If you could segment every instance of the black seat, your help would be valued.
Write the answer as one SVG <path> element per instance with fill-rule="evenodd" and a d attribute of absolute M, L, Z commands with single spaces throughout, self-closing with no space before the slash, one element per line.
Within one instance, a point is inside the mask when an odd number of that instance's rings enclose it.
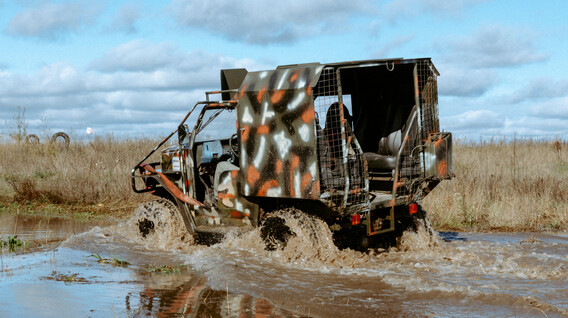
<path fill-rule="evenodd" d="M 396 155 L 401 145 L 401 130 L 396 130 L 398 131 L 393 132 L 386 137 L 381 138 L 379 142 L 379 148 L 378 153 L 370 153 L 368 152 L 363 154 L 367 162 L 369 170 L 391 170 L 395 169 L 396 161 Z"/>
<path fill-rule="evenodd" d="M 369 172 L 390 172 L 396 168 L 396 156 L 402 144 L 402 136 L 407 134 L 408 131 L 411 127 L 411 120 L 417 110 L 415 105 L 411 111 L 407 120 L 402 130 L 398 130 L 391 133 L 387 136 L 383 137 L 379 140 L 378 151 L 377 153 L 367 152 L 362 154 L 367 161 Z"/>

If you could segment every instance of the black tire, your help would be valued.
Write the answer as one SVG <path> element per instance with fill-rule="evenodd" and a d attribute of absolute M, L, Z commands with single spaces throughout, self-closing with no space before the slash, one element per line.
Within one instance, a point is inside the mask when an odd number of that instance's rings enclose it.
<path fill-rule="evenodd" d="M 270 216 L 262 220 L 261 227 L 261 237 L 265 243 L 265 250 L 271 251 L 279 249 L 283 249 L 286 245 L 289 238 L 296 235 L 291 230 L 285 223 L 285 220 L 279 217 L 275 216 Z"/>
<path fill-rule="evenodd" d="M 41 142 L 39 142 L 39 138 L 38 136 L 34 134 L 29 134 L 31 135 L 27 135 L 25 140 L 27 144 L 36 145 L 37 145 Z"/>
<path fill-rule="evenodd" d="M 134 212 L 134 216 L 130 222 L 132 229 L 137 233 L 140 240 L 149 247 L 164 249 L 182 249 L 190 245 L 194 244 L 194 237 L 187 231 L 178 208 L 174 203 L 166 199 L 161 198 L 140 204 Z"/>
<path fill-rule="evenodd" d="M 63 150 L 68 150 L 70 142 L 70 138 L 69 137 L 66 133 L 62 132 L 56 132 L 51 138 L 50 143 L 54 145 L 58 138 L 63 138 L 64 142 L 62 146 Z"/>

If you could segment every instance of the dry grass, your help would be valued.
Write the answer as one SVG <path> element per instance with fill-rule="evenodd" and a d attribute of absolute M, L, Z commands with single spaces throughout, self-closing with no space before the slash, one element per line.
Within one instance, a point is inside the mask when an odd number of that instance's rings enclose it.
<path fill-rule="evenodd" d="M 439 229 L 476 230 L 482 231 L 493 230 L 515 231 L 524 230 L 540 231 L 545 230 L 567 230 L 568 223 L 568 144 L 556 141 L 517 140 L 513 142 L 495 141 L 474 143 L 455 142 L 454 147 L 454 170 L 456 177 L 450 181 L 443 182 L 424 200 L 423 205 L 428 212 L 434 226 Z"/>
<path fill-rule="evenodd" d="M 454 142 L 454 171 L 456 176 L 453 180 L 443 182 L 424 200 L 423 204 L 436 228 L 448 230 L 504 230 L 508 231 L 529 230 L 568 230 L 568 144 L 529 140 L 511 142 L 498 141 L 477 143 Z M 110 214 L 115 216 L 128 215 L 141 202 L 149 200 L 150 195 L 135 194 L 131 189 L 129 175 L 132 167 L 157 144 L 157 140 L 119 140 L 109 137 L 99 138 L 87 143 L 72 143 L 67 152 L 44 143 L 38 146 L 13 143 L 0 143 L 0 206 L 4 210 L 23 209 L 28 212 L 47 208 L 62 214 L 71 211 L 88 211 L 89 215 Z M 159 159 L 153 156 L 150 161 Z"/>
<path fill-rule="evenodd" d="M 147 200 L 148 197 L 132 192 L 129 175 L 131 168 L 158 143 L 154 140 L 117 140 L 111 137 L 97 138 L 87 143 L 76 143 L 72 142 L 68 150 L 62 149 L 60 145 L 52 144 L 29 145 L 24 143 L 0 143 L 0 151 L 2 158 L 0 162 L 0 205 L 12 209 L 16 206 L 27 211 L 63 205 L 67 210 L 91 210 L 101 214 L 117 213 L 131 209 L 141 201 Z"/>

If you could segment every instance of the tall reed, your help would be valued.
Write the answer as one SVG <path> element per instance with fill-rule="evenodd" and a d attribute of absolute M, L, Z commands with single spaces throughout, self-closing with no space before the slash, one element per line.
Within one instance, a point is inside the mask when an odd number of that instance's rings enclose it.
<path fill-rule="evenodd" d="M 530 139 L 516 139 L 509 141 L 455 142 L 453 150 L 455 179 L 441 183 L 423 202 L 435 227 L 446 229 L 510 230 L 531 230 L 564 229 L 568 228 L 568 144 L 558 141 L 554 142 Z"/>

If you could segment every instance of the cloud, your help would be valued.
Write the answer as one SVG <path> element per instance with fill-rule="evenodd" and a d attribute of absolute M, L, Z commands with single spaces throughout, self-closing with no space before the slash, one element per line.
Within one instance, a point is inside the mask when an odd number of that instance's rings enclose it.
<path fill-rule="evenodd" d="M 303 38 L 310 38 L 316 35 L 339 31 L 346 27 L 352 17 L 356 14 L 370 14 L 377 8 L 368 0 L 353 0 L 348 2 L 331 0 L 323 0 L 305 1 L 301 0 L 281 1 L 246 0 L 242 1 L 224 0 L 199 1 L 183 0 L 173 0 L 169 7 L 170 11 L 179 24 L 186 27 L 206 30 L 232 40 L 256 44 L 278 43 L 293 42 Z"/>
<path fill-rule="evenodd" d="M 547 118 L 568 119 L 568 97 L 567 96 L 559 98 L 556 98 L 542 102 L 537 105 L 533 106 L 530 111 L 530 114 L 539 117 L 543 118 Z"/>
<path fill-rule="evenodd" d="M 534 42 L 535 35 L 531 32 L 522 28 L 507 27 L 500 25 L 486 25 L 481 27 L 471 35 L 455 39 L 449 41 L 449 50 L 447 45 L 439 46 L 452 53 L 444 58 L 451 62 L 466 64 L 471 67 L 482 68 L 496 68 L 509 67 L 523 65 L 547 60 L 548 56 L 537 51 Z"/>
<path fill-rule="evenodd" d="M 133 3 L 126 4 L 121 6 L 110 27 L 111 30 L 128 34 L 133 34 L 137 32 L 136 23 L 140 16 L 140 10 L 139 6 Z"/>
<path fill-rule="evenodd" d="M 88 124 L 100 131 L 120 133 L 125 132 L 150 135 L 160 134 L 175 127 L 194 103 L 205 98 L 204 92 L 220 89 L 219 70 L 223 68 L 235 68 L 244 67 L 250 70 L 273 68 L 247 59 L 236 59 L 231 57 L 197 51 L 185 51 L 173 44 L 142 41 L 133 41 L 113 48 L 91 63 L 90 67 L 86 69 L 78 68 L 68 63 L 58 62 L 46 65 L 33 74 L 25 74 L 15 73 L 8 70 L 0 71 L 0 110 L 12 111 L 19 106 L 25 107 L 27 117 L 30 121 L 45 118 L 51 127 L 58 129 L 67 129 Z M 162 130 L 153 132 L 149 127 Z M 170 59 L 166 54 L 168 50 L 171 54 Z M 126 58 L 120 59 L 121 53 Z"/>
<path fill-rule="evenodd" d="M 514 92 L 506 101 L 510 103 L 517 103 L 525 100 L 544 99 L 560 97 L 568 95 L 568 79 L 562 79 L 560 80 L 547 77 L 539 77 L 531 80 L 528 84 Z"/>
<path fill-rule="evenodd" d="M 101 57 L 90 64 L 90 67 L 96 70 L 104 72 L 129 71 L 148 71 L 169 66 L 179 61 L 180 57 L 180 53 L 175 45 L 170 43 L 153 44 L 143 40 L 134 40 L 109 50 Z"/>
<path fill-rule="evenodd" d="M 441 74 L 441 75 L 438 79 L 439 94 L 449 96 L 472 97 L 477 97 L 482 95 L 492 88 L 496 81 L 497 76 L 494 71 L 485 69 L 470 69 L 464 68 L 458 65 L 446 64 L 442 64 L 437 67 Z"/>
<path fill-rule="evenodd" d="M 442 126 L 450 131 L 455 131 L 471 130 L 473 129 L 479 131 L 490 129 L 503 128 L 505 125 L 505 119 L 498 113 L 488 110 L 476 110 L 472 111 L 467 111 L 459 115 L 453 116 L 441 117 L 440 119 Z"/>
<path fill-rule="evenodd" d="M 395 22 L 401 19 L 408 19 L 419 15 L 423 15 L 426 13 L 433 13 L 437 15 L 445 16 L 449 15 L 453 16 L 461 14 L 462 11 L 467 8 L 486 1 L 488 0 L 450 0 L 452 1 L 444 0 L 393 0 L 386 4 L 384 8 L 385 15 L 390 22 Z"/>
<path fill-rule="evenodd" d="M 14 36 L 33 37 L 48 40 L 55 40 L 59 39 L 63 36 L 78 31 L 83 27 L 93 22 L 100 11 L 98 7 L 86 2 L 68 2 L 64 3 L 42 3 L 25 11 L 16 14 L 10 21 L 4 32 Z"/>
<path fill-rule="evenodd" d="M 380 58 L 385 58 L 389 57 L 390 52 L 401 47 L 402 46 L 410 42 L 414 39 L 414 35 L 405 35 L 407 36 L 403 36 L 397 37 L 391 41 L 386 43 L 379 49 L 374 53 L 372 55 L 373 57 Z"/>

